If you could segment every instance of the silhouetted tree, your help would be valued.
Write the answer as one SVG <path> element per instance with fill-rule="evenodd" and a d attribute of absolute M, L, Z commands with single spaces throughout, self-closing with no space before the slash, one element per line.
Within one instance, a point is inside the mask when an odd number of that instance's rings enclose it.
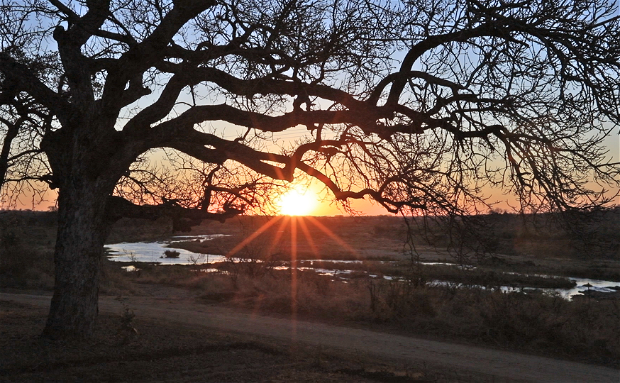
<path fill-rule="evenodd" d="M 85 0 L 81 1 L 5 0 L 1 3 L 0 99 L 5 137 L 0 158 L 6 188 L 20 180 L 39 180 L 58 190 L 59 226 L 55 253 L 56 283 L 45 333 L 50 336 L 90 335 L 97 312 L 99 270 L 103 244 L 112 222 L 122 217 L 174 216 L 177 224 L 203 219 L 224 219 L 262 201 L 260 189 L 272 182 L 290 181 L 303 172 L 323 182 L 339 200 L 370 197 L 392 212 L 407 209 L 443 214 L 474 212 L 484 202 L 481 189 L 494 184 L 516 194 L 523 204 L 553 209 L 593 206 L 605 202 L 605 195 L 587 189 L 590 181 L 605 185 L 617 183 L 618 168 L 606 155 L 603 141 L 619 123 L 620 77 L 620 30 L 615 2 L 604 0 L 551 1 L 457 0 L 453 1 L 291 0 Z M 156 148 L 166 148 L 197 170 L 191 194 L 168 184 L 176 178 L 143 166 Z M 280 149 L 270 139 L 301 125 L 307 129 L 298 141 Z"/>

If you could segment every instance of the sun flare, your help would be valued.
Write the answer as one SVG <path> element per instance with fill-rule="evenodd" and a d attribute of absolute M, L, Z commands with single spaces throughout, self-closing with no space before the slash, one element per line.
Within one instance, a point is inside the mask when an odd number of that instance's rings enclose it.
<path fill-rule="evenodd" d="M 317 196 L 315 194 L 309 191 L 301 191 L 297 189 L 291 189 L 281 196 L 277 204 L 279 208 L 279 213 L 283 215 L 299 216 L 308 215 L 318 206 Z"/>

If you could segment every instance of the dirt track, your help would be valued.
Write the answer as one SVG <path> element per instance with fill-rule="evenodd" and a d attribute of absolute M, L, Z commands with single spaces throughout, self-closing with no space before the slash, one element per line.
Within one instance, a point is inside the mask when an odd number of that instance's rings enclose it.
<path fill-rule="evenodd" d="M 232 332 L 270 338 L 282 342 L 295 342 L 322 347 L 351 354 L 363 354 L 434 369 L 443 369 L 493 377 L 502 381 L 507 380 L 545 382 L 620 382 L 620 370 L 572 362 L 476 347 L 441 342 L 338 326 L 255 315 L 230 309 L 195 304 L 189 299 L 178 297 L 162 299 L 147 297 L 130 297 L 126 304 L 139 316 Z M 50 296 L 0 293 L 0 300 L 11 301 L 42 307 L 49 306 Z M 100 302 L 100 311 L 110 313 L 119 313 L 119 303 L 112 297 L 101 297 Z"/>

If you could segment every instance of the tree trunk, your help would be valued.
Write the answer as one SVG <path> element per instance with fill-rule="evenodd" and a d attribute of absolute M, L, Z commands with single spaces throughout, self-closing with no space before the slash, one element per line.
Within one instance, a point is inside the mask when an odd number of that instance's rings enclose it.
<path fill-rule="evenodd" d="M 54 258 L 55 266 L 55 287 L 44 335 L 51 338 L 63 338 L 72 337 L 83 338 L 92 335 L 98 311 L 98 293 L 100 272 L 104 241 L 108 233 L 110 224 L 105 220 L 105 203 L 107 195 L 96 187 L 94 180 L 88 188 L 83 179 L 69 183 L 69 187 L 61 188 L 58 201 L 59 207 L 59 224 Z"/>

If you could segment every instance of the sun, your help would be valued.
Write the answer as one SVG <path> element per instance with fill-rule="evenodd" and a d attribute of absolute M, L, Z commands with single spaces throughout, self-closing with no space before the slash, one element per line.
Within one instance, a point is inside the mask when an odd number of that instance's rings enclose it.
<path fill-rule="evenodd" d="M 279 213 L 283 215 L 300 216 L 308 215 L 317 207 L 318 203 L 317 196 L 313 192 L 307 191 L 302 191 L 296 188 L 292 188 L 280 197 L 276 205 L 279 207 Z"/>

